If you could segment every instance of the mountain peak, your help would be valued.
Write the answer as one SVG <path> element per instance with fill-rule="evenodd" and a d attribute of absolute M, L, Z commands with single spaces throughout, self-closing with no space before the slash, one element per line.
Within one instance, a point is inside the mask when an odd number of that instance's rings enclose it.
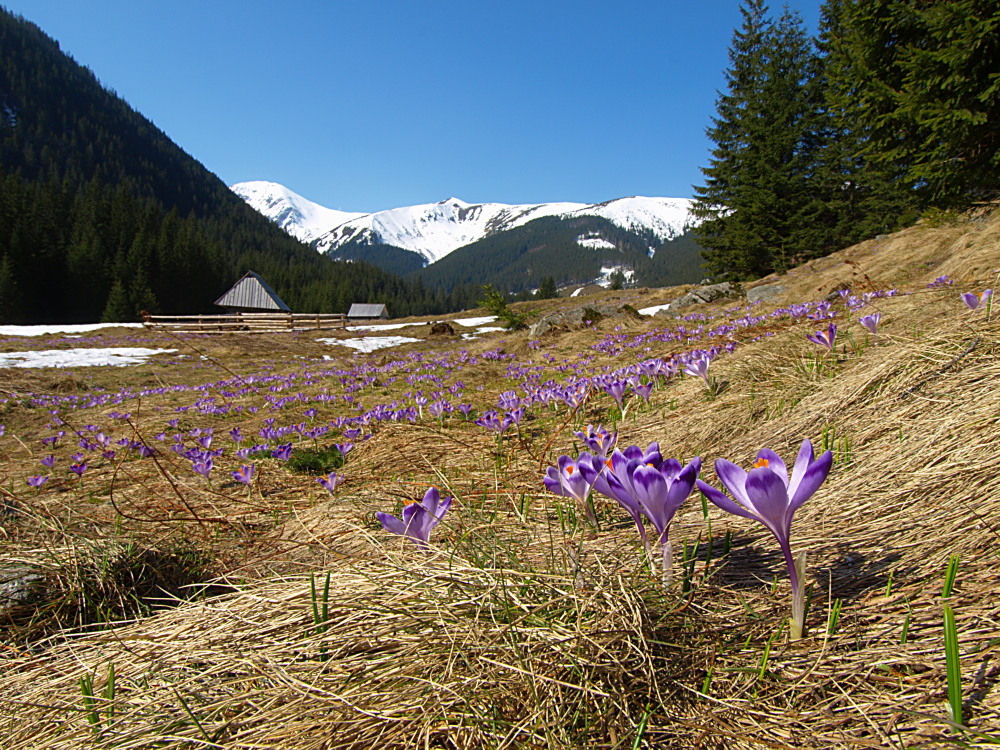
<path fill-rule="evenodd" d="M 693 225 L 689 199 L 631 196 L 595 204 L 555 203 L 512 205 L 498 203 L 470 204 L 454 196 L 440 202 L 396 208 L 367 214 L 351 214 L 322 207 L 273 182 L 257 181 L 237 184 L 231 188 L 260 212 L 303 241 L 313 242 L 320 252 L 331 252 L 350 242 L 375 243 L 389 245 L 417 253 L 428 263 L 433 263 L 455 250 L 492 234 L 514 228 L 543 217 L 600 217 L 628 231 L 651 234 L 661 241 L 677 237 Z"/>

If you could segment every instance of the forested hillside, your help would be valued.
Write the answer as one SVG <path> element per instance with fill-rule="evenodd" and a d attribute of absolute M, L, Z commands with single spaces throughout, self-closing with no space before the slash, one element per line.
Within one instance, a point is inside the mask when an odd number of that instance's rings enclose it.
<path fill-rule="evenodd" d="M 818 39 L 810 39 L 798 15 L 786 8 L 775 20 L 763 0 L 743 0 L 743 21 L 732 37 L 726 90 L 720 94 L 708 134 L 714 145 L 703 185 L 697 187 L 694 213 L 703 220 L 697 232 L 710 273 L 735 279 L 757 278 L 909 223 L 928 209 L 958 210 L 978 201 L 995 199 L 1000 191 L 1000 84 L 996 78 L 1000 49 L 1000 5 L 986 0 L 825 0 Z"/>
<path fill-rule="evenodd" d="M 457 285 L 484 283 L 513 292 L 537 288 L 543 278 L 551 276 L 558 286 L 574 283 L 583 283 L 600 277 L 602 267 L 625 266 L 635 271 L 636 284 L 647 286 L 664 286 L 695 282 L 702 278 L 700 248 L 687 235 L 661 243 L 649 232 L 643 235 L 622 228 L 605 219 L 594 217 L 543 217 L 516 228 L 492 235 L 459 249 L 412 275 L 421 277 L 428 288 L 452 289 Z M 581 239 L 593 241 L 596 245 L 589 247 L 581 244 Z"/>
<path fill-rule="evenodd" d="M 40 322 L 135 319 L 140 310 L 175 314 L 211 311 L 213 301 L 248 270 L 259 272 L 295 311 L 345 311 L 352 301 L 385 301 L 394 315 L 444 311 L 445 298 L 425 293 L 420 286 L 364 263 L 337 263 L 300 244 L 249 207 L 224 184 L 66 54 L 36 26 L 0 8 L 0 322 Z"/>

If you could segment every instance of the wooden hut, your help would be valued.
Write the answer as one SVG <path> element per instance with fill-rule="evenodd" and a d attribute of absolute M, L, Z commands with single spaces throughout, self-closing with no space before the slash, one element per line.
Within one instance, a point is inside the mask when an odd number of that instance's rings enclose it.
<path fill-rule="evenodd" d="M 230 312 L 262 313 L 271 312 L 290 312 L 290 308 L 284 303 L 278 295 L 259 275 L 252 271 L 248 271 L 236 284 L 214 303 Z"/>
<path fill-rule="evenodd" d="M 389 320 L 386 304 L 353 303 L 347 315 L 348 321 L 365 320 L 375 320 L 373 319 Z"/>

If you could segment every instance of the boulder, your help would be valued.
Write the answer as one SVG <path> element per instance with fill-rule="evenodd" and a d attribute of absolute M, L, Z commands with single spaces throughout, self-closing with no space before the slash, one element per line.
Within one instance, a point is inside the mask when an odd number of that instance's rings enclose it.
<path fill-rule="evenodd" d="M 29 604 L 43 596 L 45 588 L 45 575 L 33 567 L 22 565 L 12 565 L 5 567 L 0 567 L 0 616 L 5 615 L 17 607 Z"/>
<path fill-rule="evenodd" d="M 730 282 L 723 282 L 694 288 L 684 295 L 671 302 L 668 310 L 658 312 L 657 315 L 662 314 L 666 316 L 675 316 L 679 310 L 695 305 L 709 303 L 721 299 L 735 298 L 742 294 L 740 287 Z"/>
<path fill-rule="evenodd" d="M 768 301 L 785 293 L 786 287 L 776 284 L 770 284 L 747 289 L 746 294 L 748 302 Z"/>
<path fill-rule="evenodd" d="M 533 324 L 529 330 L 529 338 L 536 338 L 550 331 L 557 330 L 575 330 L 595 324 L 606 318 L 623 315 L 612 307 L 608 306 L 592 305 L 559 312 L 544 316 Z"/>
<path fill-rule="evenodd" d="M 433 323 L 429 332 L 429 336 L 433 337 L 450 336 L 456 336 L 456 330 L 449 321 L 439 321 L 439 322 Z"/>

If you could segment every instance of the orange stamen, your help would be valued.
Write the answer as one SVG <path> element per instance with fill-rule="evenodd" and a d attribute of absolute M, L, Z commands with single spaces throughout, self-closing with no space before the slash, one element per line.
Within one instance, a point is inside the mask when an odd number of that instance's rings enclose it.
<path fill-rule="evenodd" d="M 571 464 L 570 464 L 566 466 L 567 475 L 572 475 L 573 472 L 575 467 Z"/>
<path fill-rule="evenodd" d="M 769 467 L 769 460 L 765 458 L 759 458 L 753 466 L 752 468 L 764 468 Z"/>

